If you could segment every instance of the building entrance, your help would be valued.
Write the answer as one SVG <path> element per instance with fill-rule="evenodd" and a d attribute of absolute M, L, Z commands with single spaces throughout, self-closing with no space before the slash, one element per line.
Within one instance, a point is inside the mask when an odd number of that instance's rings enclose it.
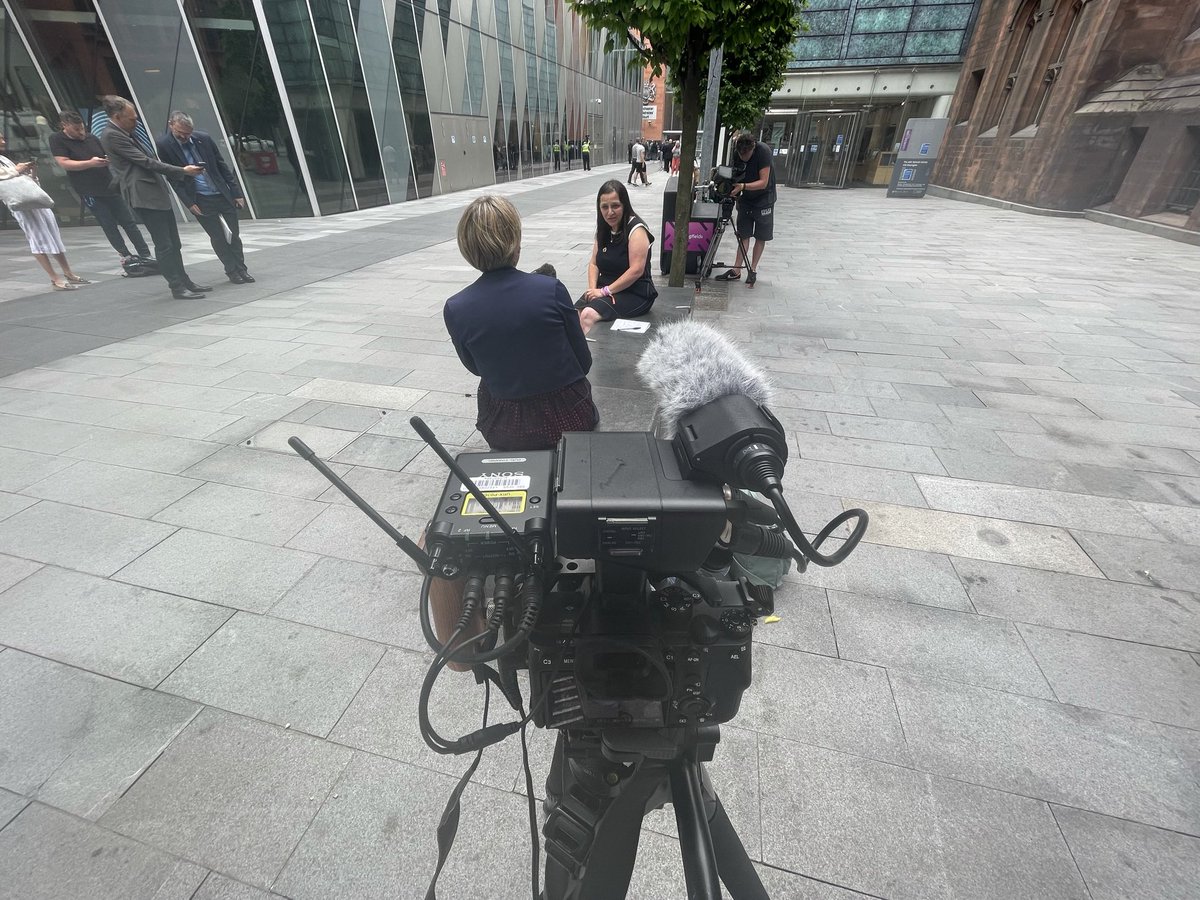
<path fill-rule="evenodd" d="M 860 111 L 812 111 L 800 113 L 797 117 L 787 151 L 787 185 L 797 187 L 813 187 L 844 188 L 852 173 L 864 113 Z"/>

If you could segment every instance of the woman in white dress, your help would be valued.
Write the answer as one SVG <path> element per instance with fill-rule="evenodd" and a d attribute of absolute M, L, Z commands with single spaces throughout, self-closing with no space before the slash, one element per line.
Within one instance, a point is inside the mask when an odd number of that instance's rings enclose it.
<path fill-rule="evenodd" d="M 49 276 L 54 290 L 74 290 L 78 285 L 91 283 L 86 279 L 78 276 L 73 272 L 67 259 L 58 223 L 51 209 L 30 209 L 20 211 L 12 209 L 11 213 L 26 237 L 32 254 Z M 2 154 L 7 147 L 5 136 L 0 132 L 0 181 L 32 173 L 34 162 L 16 163 Z M 52 256 L 63 272 L 61 277 L 57 274 L 51 260 Z"/>

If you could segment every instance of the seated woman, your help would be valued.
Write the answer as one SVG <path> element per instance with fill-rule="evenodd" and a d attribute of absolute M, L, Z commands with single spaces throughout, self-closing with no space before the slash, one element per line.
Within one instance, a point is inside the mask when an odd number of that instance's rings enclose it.
<path fill-rule="evenodd" d="M 588 272 L 589 287 L 577 304 L 582 331 L 585 335 L 596 322 L 643 315 L 650 310 L 657 295 L 651 275 L 651 247 L 653 237 L 647 225 L 632 209 L 626 187 L 617 180 L 609 180 L 601 186 L 597 199 L 597 230 Z"/>
<path fill-rule="evenodd" d="M 444 307 L 444 321 L 459 358 L 469 371 L 479 376 L 477 428 L 493 450 L 526 450 L 554 448 L 564 431 L 593 431 L 600 418 L 586 377 L 592 358 L 566 288 L 554 277 L 520 272 L 515 267 L 520 254 L 521 224 L 517 210 L 506 198 L 482 195 L 467 207 L 458 225 L 457 238 L 462 257 L 483 273 L 475 282 L 449 299 Z"/>

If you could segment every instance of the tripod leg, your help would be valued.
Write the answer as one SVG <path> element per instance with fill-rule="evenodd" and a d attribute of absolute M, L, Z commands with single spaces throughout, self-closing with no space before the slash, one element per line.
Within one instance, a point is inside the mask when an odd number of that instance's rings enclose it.
<path fill-rule="evenodd" d="M 715 256 L 721 240 L 724 230 L 724 220 L 718 220 L 708 249 L 701 263 L 698 274 L 698 283 L 711 276 L 711 271 L 713 267 Z"/>
<path fill-rule="evenodd" d="M 714 794 L 715 809 L 709 821 L 718 872 L 723 883 L 728 889 L 733 900 L 769 900 L 768 895 L 742 843 L 718 798 Z"/>

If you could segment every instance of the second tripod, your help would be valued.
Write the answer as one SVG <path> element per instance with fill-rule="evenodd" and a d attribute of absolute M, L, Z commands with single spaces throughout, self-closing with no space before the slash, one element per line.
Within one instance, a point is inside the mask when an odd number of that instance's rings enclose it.
<path fill-rule="evenodd" d="M 708 248 L 700 264 L 697 275 L 696 288 L 699 293 L 703 281 L 711 277 L 712 269 L 719 264 L 714 262 L 722 238 L 727 228 L 731 225 L 735 203 L 732 197 L 727 197 L 720 202 L 720 210 Z M 734 233 L 737 242 L 739 254 L 747 269 L 746 286 L 754 286 L 757 274 L 751 266 L 751 255 L 747 240 L 737 235 L 735 228 Z"/>

